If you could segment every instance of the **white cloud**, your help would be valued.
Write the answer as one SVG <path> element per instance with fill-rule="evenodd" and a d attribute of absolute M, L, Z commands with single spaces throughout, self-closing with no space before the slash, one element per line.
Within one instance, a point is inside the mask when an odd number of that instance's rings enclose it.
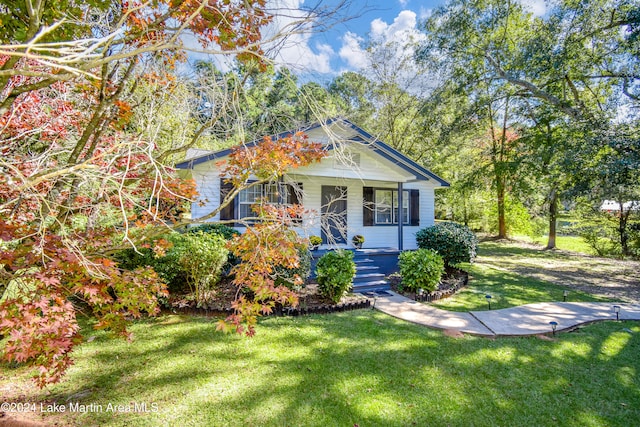
<path fill-rule="evenodd" d="M 429 8 L 424 8 L 426 7 L 421 6 L 419 10 L 419 14 L 418 15 L 420 20 L 425 20 L 429 18 L 432 14 L 433 13 L 433 9 Z"/>
<path fill-rule="evenodd" d="M 390 25 L 378 18 L 372 21 L 370 36 L 374 41 L 383 43 L 388 42 L 400 42 L 420 39 L 424 37 L 417 28 L 417 16 L 415 12 L 408 10 L 402 10 Z"/>
<path fill-rule="evenodd" d="M 546 5 L 545 0 L 517 0 L 521 3 L 525 10 L 532 12 L 534 16 L 540 17 L 546 14 L 547 9 Z"/>
<path fill-rule="evenodd" d="M 304 2 L 303 0 L 269 0 L 267 8 L 276 15 L 273 21 L 264 32 L 265 38 L 275 38 L 274 42 L 267 45 L 277 65 L 282 65 L 297 71 L 311 71 L 319 73 L 332 73 L 330 61 L 336 54 L 332 47 L 325 43 L 318 43 L 311 47 L 310 41 L 312 34 L 312 17 L 308 17 L 308 12 L 303 11 L 301 7 Z"/>
<path fill-rule="evenodd" d="M 374 19 L 371 23 L 367 41 L 354 33 L 348 32 L 342 37 L 342 46 L 339 51 L 340 56 L 350 69 L 366 73 L 371 78 L 375 80 L 392 81 L 412 91 L 418 92 L 424 89 L 418 82 L 417 77 L 424 72 L 414 61 L 415 50 L 426 37 L 418 28 L 417 14 L 409 10 L 402 10 L 394 19 L 392 23 L 388 23 L 379 18 Z M 369 41 L 373 43 L 365 50 L 362 46 Z"/>
<path fill-rule="evenodd" d="M 399 0 L 399 4 L 404 8 L 409 2 L 409 0 Z"/>
<path fill-rule="evenodd" d="M 363 38 L 351 32 L 347 32 L 342 38 L 342 46 L 339 51 L 340 58 L 345 61 L 350 68 L 355 69 L 360 69 L 365 67 L 367 63 L 366 53 L 360 44 L 364 42 Z"/>

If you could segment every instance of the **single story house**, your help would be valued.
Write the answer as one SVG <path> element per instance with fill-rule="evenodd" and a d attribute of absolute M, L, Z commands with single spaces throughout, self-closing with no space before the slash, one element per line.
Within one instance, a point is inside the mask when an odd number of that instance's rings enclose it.
<path fill-rule="evenodd" d="M 317 123 L 300 130 L 306 133 L 310 141 L 322 142 L 329 154 L 318 163 L 292 170 L 283 180 L 290 187 L 285 202 L 300 204 L 313 213 L 302 219 L 298 231 L 303 236 L 322 236 L 322 249 L 353 248 L 352 239 L 353 235 L 362 235 L 365 241 L 363 248 L 370 251 L 379 250 L 395 251 L 396 259 L 398 251 L 417 248 L 415 233 L 420 229 L 434 224 L 434 193 L 436 189 L 450 186 L 446 181 L 344 118 L 334 118 L 322 124 Z M 220 176 L 220 163 L 231 153 L 230 149 L 213 152 L 193 151 L 191 157 L 177 165 L 178 169 L 186 170 L 195 181 L 201 199 L 192 205 L 192 218 L 196 219 L 209 213 L 219 206 L 226 193 L 224 178 Z M 272 199 L 275 185 L 265 184 L 242 191 L 231 204 L 210 221 L 241 219 L 250 215 L 251 207 L 255 200 Z M 242 225 L 235 224 L 242 232 Z M 294 131 L 279 135 L 284 136 Z"/>

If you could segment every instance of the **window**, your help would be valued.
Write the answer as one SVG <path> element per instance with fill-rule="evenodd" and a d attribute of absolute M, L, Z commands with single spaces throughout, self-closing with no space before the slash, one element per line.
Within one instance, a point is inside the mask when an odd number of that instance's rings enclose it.
<path fill-rule="evenodd" d="M 363 191 L 363 226 L 389 225 L 398 224 L 398 213 L 399 209 L 398 192 L 392 188 L 387 188 L 389 189 L 369 187 L 364 186 Z M 403 200 L 400 212 L 404 224 L 411 226 L 420 226 L 420 191 L 417 189 L 408 189 L 403 191 Z"/>
<path fill-rule="evenodd" d="M 292 205 L 301 204 L 302 188 L 302 183 L 290 184 L 278 183 L 272 183 L 268 184 L 257 184 L 244 190 L 240 191 L 238 195 L 232 202 L 227 204 L 220 212 L 220 220 L 230 220 L 255 217 L 252 206 L 260 202 L 272 204 L 282 203 L 289 206 Z M 233 191 L 233 185 L 221 177 L 220 198 L 220 204 L 224 202 L 229 193 Z M 294 218 L 294 222 L 300 222 L 302 218 Z"/>
<path fill-rule="evenodd" d="M 409 191 L 403 191 L 402 202 L 402 207 L 401 212 L 403 224 L 409 224 Z M 398 223 L 398 210 L 399 206 L 398 195 L 398 191 L 393 191 L 393 200 L 394 212 L 393 223 L 396 224 Z"/>
<path fill-rule="evenodd" d="M 375 190 L 375 224 L 392 224 L 393 194 L 393 190 Z"/>
<path fill-rule="evenodd" d="M 262 201 L 271 204 L 278 204 L 278 199 L 277 184 L 260 184 L 240 191 L 238 198 L 238 218 L 246 218 L 255 216 L 255 214 L 252 210 L 252 206 Z"/>
<path fill-rule="evenodd" d="M 375 189 L 375 224 L 379 225 L 384 224 L 398 224 L 399 199 L 397 190 L 393 190 Z M 401 212 L 403 224 L 409 224 L 409 191 L 403 191 L 402 204 Z"/>

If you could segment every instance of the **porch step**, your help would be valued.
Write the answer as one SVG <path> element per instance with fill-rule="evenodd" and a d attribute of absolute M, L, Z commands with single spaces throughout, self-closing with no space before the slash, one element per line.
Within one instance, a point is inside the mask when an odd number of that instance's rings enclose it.
<path fill-rule="evenodd" d="M 381 273 L 377 273 L 371 272 L 372 273 L 359 274 L 357 271 L 356 275 L 353 280 L 354 284 L 356 283 L 360 283 L 373 281 L 382 280 L 384 279 L 385 275 Z"/>
<path fill-rule="evenodd" d="M 366 253 L 358 253 L 356 250 L 356 256 L 353 258 L 356 265 L 356 274 L 353 280 L 353 292 L 366 292 L 378 290 L 386 290 L 390 288 L 386 280 L 384 280 L 385 275 L 379 272 L 379 266 L 376 265 L 373 259 L 369 258 Z"/>
<path fill-rule="evenodd" d="M 356 271 L 359 272 L 374 271 L 378 271 L 379 269 L 379 267 L 374 265 L 360 265 L 356 264 Z"/>
<path fill-rule="evenodd" d="M 352 292 L 356 293 L 360 293 L 373 291 L 388 290 L 391 288 L 386 280 L 378 280 L 376 281 L 362 282 L 358 283 L 354 283 L 353 287 Z"/>

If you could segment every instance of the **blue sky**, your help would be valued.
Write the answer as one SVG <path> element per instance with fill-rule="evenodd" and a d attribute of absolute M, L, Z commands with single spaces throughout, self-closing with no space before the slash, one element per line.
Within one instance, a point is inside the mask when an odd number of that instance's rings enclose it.
<path fill-rule="evenodd" d="M 354 0 L 346 11 L 346 15 L 356 17 L 336 24 L 329 30 L 311 34 L 295 35 L 285 44 L 277 58 L 278 62 L 295 69 L 301 74 L 313 74 L 320 78 L 331 78 L 347 70 L 357 70 L 365 65 L 364 46 L 370 36 L 383 41 L 400 40 L 412 35 L 419 36 L 420 21 L 427 17 L 431 10 L 444 2 L 444 0 L 372 0 L 362 1 Z M 317 4 L 319 0 L 274 0 L 285 4 L 292 9 L 301 9 Z M 326 6 L 330 6 L 332 1 L 322 1 Z"/>
<path fill-rule="evenodd" d="M 292 69 L 300 75 L 316 80 L 326 81 L 345 71 L 357 71 L 367 63 L 363 49 L 368 39 L 375 38 L 380 41 L 406 41 L 409 37 L 420 38 L 420 25 L 433 9 L 447 2 L 443 0 L 351 0 L 351 4 L 345 15 L 359 15 L 352 19 L 338 23 L 329 30 L 312 34 L 296 34 L 290 37 L 282 47 L 275 61 Z M 272 0 L 268 3 L 293 10 L 303 10 L 319 3 L 328 8 L 339 0 Z M 537 16 L 545 13 L 545 0 L 519 0 Z M 281 28 L 286 28 L 287 19 L 275 24 Z"/>
<path fill-rule="evenodd" d="M 402 42 L 412 38 L 418 42 L 422 36 L 420 29 L 422 21 L 427 18 L 433 9 L 446 3 L 446 0 L 346 0 L 351 3 L 340 15 L 326 21 L 318 20 L 319 26 L 333 24 L 330 28 L 323 31 L 300 30 L 296 25 L 308 14 L 308 10 L 313 7 L 330 8 L 341 0 L 267 0 L 267 7 L 278 16 L 271 25 L 263 30 L 263 39 L 275 38 L 281 41 L 277 43 L 277 55 L 273 58 L 278 65 L 287 67 L 299 76 L 301 81 L 313 80 L 326 83 L 345 71 L 359 71 L 366 66 L 366 57 L 364 47 L 371 38 L 381 42 Z M 187 46 L 197 49 L 189 54 L 191 60 L 211 60 L 225 72 L 231 67 L 232 62 L 227 62 L 229 58 L 196 52 L 199 46 L 194 37 L 186 35 L 183 39 Z M 515 0 L 520 2 L 537 15 L 543 15 L 546 9 L 544 0 Z M 288 34 L 284 42 L 279 35 Z"/>

